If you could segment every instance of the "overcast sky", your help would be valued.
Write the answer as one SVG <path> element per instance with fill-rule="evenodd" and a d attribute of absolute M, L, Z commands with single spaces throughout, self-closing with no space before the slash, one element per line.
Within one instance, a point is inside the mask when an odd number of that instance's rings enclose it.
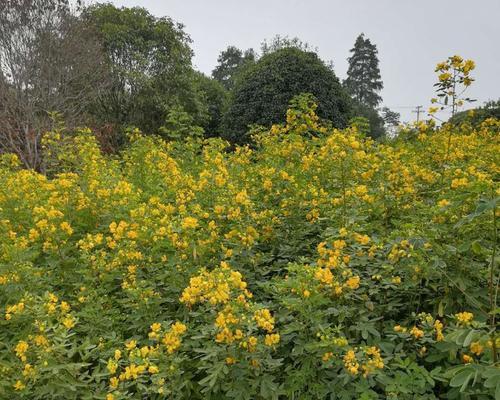
<path fill-rule="evenodd" d="M 416 115 L 410 112 L 417 105 L 423 105 L 427 109 L 433 96 L 433 85 L 436 79 L 434 71 L 435 64 L 451 55 L 457 54 L 476 61 L 477 67 L 473 75 L 477 79 L 468 92 L 480 104 L 487 100 L 500 98 L 500 0 L 341 0 L 137 0 L 111 0 L 117 6 L 143 6 L 156 16 L 168 16 L 185 25 L 185 30 L 193 39 L 192 47 L 195 53 L 193 61 L 195 68 L 209 75 L 216 64 L 219 53 L 229 45 L 234 45 L 242 49 L 252 48 L 259 50 L 261 42 L 278 34 L 292 37 L 296 36 L 317 48 L 321 58 L 326 61 L 333 61 L 335 73 L 344 80 L 347 68 L 347 58 L 357 35 L 362 32 L 378 47 L 381 73 L 384 84 L 382 94 L 383 104 L 402 114 L 402 120 L 414 119 Z"/>

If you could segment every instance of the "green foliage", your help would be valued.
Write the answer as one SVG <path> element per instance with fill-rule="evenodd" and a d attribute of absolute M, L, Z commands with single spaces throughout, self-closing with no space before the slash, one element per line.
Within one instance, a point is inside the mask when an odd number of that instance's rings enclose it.
<path fill-rule="evenodd" d="M 159 129 L 159 134 L 163 137 L 169 140 L 185 140 L 189 138 L 201 138 L 205 130 L 201 127 L 194 125 L 194 118 L 186 112 L 180 107 L 173 107 L 168 113 L 165 123 Z"/>
<path fill-rule="evenodd" d="M 327 67 L 318 57 L 315 53 L 302 51 L 296 48 L 284 48 L 263 56 L 255 65 L 248 69 L 237 83 L 232 93 L 228 110 L 224 118 L 224 136 L 235 143 L 244 143 L 250 141 L 246 133 L 249 125 L 254 124 L 268 126 L 284 119 L 289 101 L 296 95 L 303 93 L 312 93 L 317 100 L 318 104 L 318 115 L 322 118 L 330 120 L 337 127 L 344 127 L 349 119 L 351 110 L 350 101 L 332 70 Z"/>
<path fill-rule="evenodd" d="M 318 52 L 317 48 L 312 47 L 308 42 L 304 42 L 297 37 L 290 38 L 287 36 L 283 36 L 277 35 L 270 40 L 271 41 L 264 40 L 261 45 L 261 50 L 262 56 L 285 48 L 295 48 L 301 50 L 305 52 L 312 52 L 316 53 Z"/>
<path fill-rule="evenodd" d="M 466 111 L 458 112 L 447 121 L 456 126 L 466 123 L 470 124 L 472 127 L 476 128 L 480 126 L 484 121 L 490 118 L 496 119 L 500 119 L 500 100 L 492 101 L 486 102 L 483 106 L 472 109 Z"/>
<path fill-rule="evenodd" d="M 255 63 L 256 59 L 256 55 L 253 49 L 249 49 L 244 52 L 234 46 L 228 46 L 227 49 L 221 52 L 217 60 L 218 63 L 212 72 L 212 77 L 223 85 L 226 90 L 232 90 L 238 77 L 249 67 Z"/>
<path fill-rule="evenodd" d="M 370 122 L 368 119 L 364 117 L 359 116 L 353 118 L 349 121 L 349 125 L 352 127 L 356 128 L 357 131 L 363 135 L 366 136 L 370 133 Z"/>
<path fill-rule="evenodd" d="M 366 106 L 360 103 L 354 102 L 354 111 L 353 113 L 356 117 L 360 117 L 364 119 L 369 123 L 366 129 L 366 134 L 371 137 L 375 139 L 383 137 L 385 134 L 384 120 L 383 119 L 378 112 L 378 111 L 368 106 Z"/>
<path fill-rule="evenodd" d="M 191 41 L 189 37 L 183 30 L 183 26 L 174 22 L 168 17 L 157 18 L 149 13 L 146 9 L 138 7 L 128 8 L 118 8 L 110 4 L 96 4 L 87 8 L 84 15 L 87 21 L 95 27 L 108 57 L 110 72 L 114 79 L 112 89 L 101 94 L 99 106 L 96 110 L 97 116 L 104 122 L 136 126 L 147 132 L 156 132 L 163 123 L 168 112 L 174 106 L 180 106 L 193 117 L 199 125 L 207 120 L 207 106 L 195 88 L 191 65 L 192 50 L 189 46 Z"/>
<path fill-rule="evenodd" d="M 128 147 L 117 157 L 104 156 L 89 129 L 68 133 L 54 114 L 54 129 L 42 139 L 50 164 L 50 176 L 23 169 L 15 155 L 0 156 L 0 398 L 57 399 L 283 399 L 492 399 L 500 392 L 498 357 L 500 341 L 496 328 L 498 306 L 493 283 L 498 281 L 497 231 L 498 199 L 496 160 L 500 145 L 495 130 L 500 121 L 488 121 L 478 129 L 441 127 L 419 124 L 415 139 L 379 143 L 350 128 L 339 130 L 319 119 L 311 93 L 293 97 L 284 122 L 255 134 L 253 147 L 243 146 L 227 152 L 228 143 L 220 139 L 168 141 L 130 131 Z M 191 121 L 181 109 L 171 113 L 169 132 L 188 134 Z"/>
<path fill-rule="evenodd" d="M 207 105 L 209 118 L 205 123 L 201 124 L 205 132 L 205 137 L 213 137 L 221 135 L 221 127 L 223 115 L 227 108 L 229 94 L 222 84 L 216 80 L 208 77 L 201 73 L 195 73 L 195 81 L 198 91 L 202 94 Z"/>
<path fill-rule="evenodd" d="M 350 95 L 359 103 L 372 109 L 376 108 L 382 99 L 378 93 L 383 87 L 380 74 L 378 57 L 377 55 L 378 51 L 375 45 L 371 43 L 370 39 L 364 37 L 364 34 L 360 34 L 357 38 L 353 48 L 349 51 L 353 54 L 348 58 L 349 66 L 346 79 L 344 85 Z"/>

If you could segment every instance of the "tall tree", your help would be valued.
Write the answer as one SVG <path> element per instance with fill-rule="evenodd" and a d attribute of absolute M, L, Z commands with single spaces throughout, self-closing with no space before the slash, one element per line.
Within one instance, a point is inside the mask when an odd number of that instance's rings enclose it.
<path fill-rule="evenodd" d="M 15 152 L 26 167 L 36 168 L 41 166 L 40 141 L 41 135 L 52 126 L 49 112 L 60 112 L 68 127 L 82 124 L 88 117 L 87 111 L 103 89 L 107 87 L 108 77 L 103 51 L 95 36 L 95 32 L 79 18 L 78 9 L 71 7 L 69 0 L 5 0 L 0 2 L 0 152 Z"/>
<path fill-rule="evenodd" d="M 212 72 L 212 77 L 218 81 L 228 90 L 232 90 L 234 86 L 237 77 L 249 66 L 255 63 L 256 55 L 253 49 L 249 49 L 244 52 L 236 47 L 234 46 L 228 46 L 227 49 L 221 52 L 217 60 L 218 64 Z"/>
<path fill-rule="evenodd" d="M 353 48 L 349 51 L 353 54 L 348 58 L 349 67 L 347 73 L 347 78 L 343 83 L 349 93 L 355 100 L 361 104 L 369 107 L 376 108 L 382 99 L 379 93 L 383 86 L 379 68 L 378 51 L 375 45 L 371 43 L 370 39 L 364 37 L 362 32 L 357 38 Z"/>
<path fill-rule="evenodd" d="M 196 124 L 200 124 L 208 118 L 206 107 L 196 88 L 193 77 L 191 61 L 192 51 L 190 47 L 191 39 L 183 30 L 183 26 L 166 17 L 157 18 L 141 7 L 125 8 L 118 8 L 111 4 L 96 4 L 88 8 L 85 14 L 88 22 L 96 27 L 101 41 L 106 51 L 110 68 L 114 77 L 113 88 L 101 99 L 96 110 L 103 122 L 112 122 L 122 125 L 134 125 L 149 133 L 156 133 L 168 117 L 170 110 L 174 109 L 178 111 L 180 107 L 192 116 Z"/>

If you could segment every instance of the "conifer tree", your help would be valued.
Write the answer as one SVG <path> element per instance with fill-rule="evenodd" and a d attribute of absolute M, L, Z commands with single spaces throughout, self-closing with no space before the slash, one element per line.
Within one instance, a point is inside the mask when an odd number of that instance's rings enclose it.
<path fill-rule="evenodd" d="M 353 54 L 348 59 L 349 65 L 347 73 L 347 79 L 343 82 L 349 94 L 359 103 L 372 108 L 376 108 L 382 99 L 379 93 L 383 86 L 379 68 L 378 51 L 375 45 L 371 43 L 370 39 L 364 37 L 362 32 L 357 38 L 353 48 L 349 51 Z"/>

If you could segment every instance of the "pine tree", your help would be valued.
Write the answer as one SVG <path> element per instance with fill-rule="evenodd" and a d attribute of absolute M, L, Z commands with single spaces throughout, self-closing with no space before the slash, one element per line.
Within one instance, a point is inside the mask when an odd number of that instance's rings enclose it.
<path fill-rule="evenodd" d="M 380 95 L 378 94 L 383 87 L 379 68 L 378 51 L 375 45 L 361 33 L 357 38 L 353 48 L 349 51 L 353 54 L 348 58 L 349 66 L 347 74 L 347 79 L 343 82 L 347 90 L 355 100 L 361 104 L 375 109 L 382 99 Z"/>

